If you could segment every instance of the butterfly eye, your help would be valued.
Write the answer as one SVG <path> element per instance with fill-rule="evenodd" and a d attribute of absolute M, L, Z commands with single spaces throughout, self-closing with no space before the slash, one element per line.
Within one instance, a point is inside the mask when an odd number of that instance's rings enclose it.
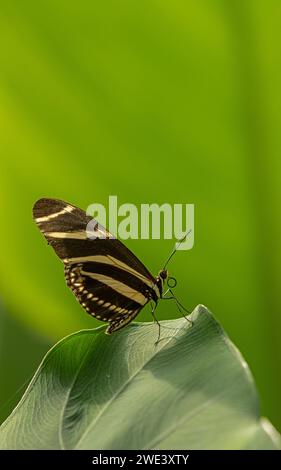
<path fill-rule="evenodd" d="M 168 274 L 167 271 L 168 270 L 162 270 L 159 272 L 159 276 L 164 280 L 166 279 Z"/>
<path fill-rule="evenodd" d="M 175 288 L 177 284 L 177 280 L 173 277 L 168 277 L 167 284 L 169 288 Z"/>

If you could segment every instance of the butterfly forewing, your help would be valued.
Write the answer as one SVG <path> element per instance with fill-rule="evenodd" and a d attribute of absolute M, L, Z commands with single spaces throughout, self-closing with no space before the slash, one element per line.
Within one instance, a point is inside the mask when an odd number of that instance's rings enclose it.
<path fill-rule="evenodd" d="M 160 295 L 155 279 L 137 257 L 118 240 L 111 235 L 106 229 L 80 209 L 63 201 L 52 199 L 41 199 L 34 204 L 33 215 L 37 225 L 57 254 L 64 263 L 66 281 L 80 303 L 86 311 L 100 320 L 109 322 L 108 333 L 118 330 L 131 321 L 151 298 L 157 301 Z"/>

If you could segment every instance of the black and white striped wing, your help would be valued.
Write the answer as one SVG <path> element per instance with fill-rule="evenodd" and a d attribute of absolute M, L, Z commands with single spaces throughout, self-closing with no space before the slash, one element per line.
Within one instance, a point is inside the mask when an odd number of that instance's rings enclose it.
<path fill-rule="evenodd" d="M 160 295 L 155 279 L 133 253 L 96 221 L 89 216 L 82 210 L 63 201 L 52 199 L 40 199 L 35 204 L 33 210 L 33 217 L 39 228 L 64 264 L 66 281 L 80 303 L 85 310 L 98 319 L 109 323 L 107 330 L 109 334 L 123 327 L 131 321 L 151 298 L 157 301 Z"/>

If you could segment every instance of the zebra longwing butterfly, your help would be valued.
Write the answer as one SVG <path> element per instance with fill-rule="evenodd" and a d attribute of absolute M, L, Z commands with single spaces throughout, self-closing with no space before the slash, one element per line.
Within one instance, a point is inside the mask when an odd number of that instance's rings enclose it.
<path fill-rule="evenodd" d="M 109 323 L 105 333 L 110 334 L 122 328 L 132 321 L 149 301 L 153 301 L 155 308 L 158 301 L 163 295 L 163 286 L 167 276 L 167 270 L 163 268 L 155 279 L 152 275 L 135 255 L 95 220 L 80 209 L 62 200 L 43 198 L 36 202 L 33 208 L 33 217 L 40 230 L 64 264 L 66 282 L 84 309 L 90 314 L 99 320 Z M 89 223 L 90 223 L 92 237 L 89 233 Z"/>

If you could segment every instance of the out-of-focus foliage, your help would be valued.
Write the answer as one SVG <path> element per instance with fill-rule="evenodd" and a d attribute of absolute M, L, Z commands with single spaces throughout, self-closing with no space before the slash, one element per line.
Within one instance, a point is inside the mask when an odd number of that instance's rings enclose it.
<path fill-rule="evenodd" d="M 1 375 L 0 398 L 0 422 L 9 415 L 10 412 L 19 401 L 43 355 L 48 349 L 48 343 L 42 339 L 39 335 L 25 328 L 12 316 L 3 311 L 2 306 L 0 309 L 0 369 Z"/>
<path fill-rule="evenodd" d="M 84 313 L 64 284 L 62 266 L 48 247 L 32 222 L 31 209 L 35 200 L 43 196 L 63 198 L 84 208 L 92 202 L 107 203 L 108 194 L 117 194 L 120 203 L 195 203 L 195 245 L 192 251 L 178 253 L 169 269 L 178 280 L 177 294 L 190 309 L 200 302 L 207 304 L 217 315 L 250 364 L 262 398 L 263 413 L 281 428 L 280 396 L 281 392 L 280 335 L 281 325 L 279 291 L 281 260 L 280 178 L 281 122 L 280 4 L 275 0 L 257 0 L 226 2 L 219 0 L 117 2 L 65 1 L 12 0 L 1 4 L 0 26 L 1 50 L 0 68 L 1 224 L 0 236 L 1 248 L 0 294 L 9 310 L 30 328 L 53 341 L 80 328 L 99 324 Z M 173 245 L 169 240 L 130 241 L 126 242 L 155 274 Z M 172 313 L 162 304 L 158 312 L 159 318 L 166 318 Z M 151 319 L 148 308 L 140 315 L 140 319 Z M 22 362 L 28 360 L 22 347 Z"/>

